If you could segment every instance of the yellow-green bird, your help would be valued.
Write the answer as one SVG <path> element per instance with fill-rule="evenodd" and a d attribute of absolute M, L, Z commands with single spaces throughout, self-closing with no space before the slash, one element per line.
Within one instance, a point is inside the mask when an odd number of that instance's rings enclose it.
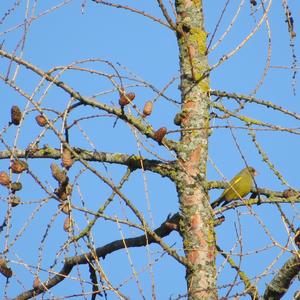
<path fill-rule="evenodd" d="M 257 174 L 255 169 L 254 168 L 249 166 L 243 169 L 229 182 L 229 186 L 225 189 L 219 198 L 211 204 L 212 208 L 214 208 L 220 205 L 223 206 L 227 204 L 228 202 L 242 198 L 249 194 L 253 185 L 254 178 Z"/>

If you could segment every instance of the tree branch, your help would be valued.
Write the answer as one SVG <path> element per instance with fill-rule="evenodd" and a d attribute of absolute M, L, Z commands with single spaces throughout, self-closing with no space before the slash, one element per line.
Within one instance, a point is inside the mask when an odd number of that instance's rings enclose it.
<path fill-rule="evenodd" d="M 292 282 L 295 277 L 299 274 L 300 270 L 300 252 L 298 252 L 298 253 L 289 259 L 288 260 L 278 272 L 274 277 L 272 280 L 268 285 L 263 296 L 263 300 L 268 300 L 273 299 L 271 300 L 281 299 L 282 296 L 286 293 Z"/>
<path fill-rule="evenodd" d="M 168 13 L 166 8 L 163 3 L 162 0 L 157 0 L 159 6 L 165 18 L 169 24 L 171 28 L 175 31 L 177 31 L 177 27 Z"/>
<path fill-rule="evenodd" d="M 211 102 L 211 106 L 226 114 L 243 122 L 247 124 L 261 126 L 273 129 L 277 131 L 279 131 L 288 132 L 293 134 L 300 135 L 300 132 L 297 127 L 296 129 L 288 128 L 276 125 L 262 121 L 257 119 L 251 118 L 245 115 L 240 115 L 233 112 L 228 109 L 223 105 L 218 103 Z"/>
<path fill-rule="evenodd" d="M 171 172 L 173 168 L 169 165 L 173 162 L 168 163 L 164 163 L 158 160 L 147 159 L 143 157 L 136 155 L 131 155 L 120 153 L 114 153 L 94 151 L 90 151 L 80 148 L 72 148 L 81 158 L 87 161 L 91 161 L 104 162 L 114 164 L 118 164 L 127 166 L 132 170 L 144 168 L 146 170 L 159 174 L 164 177 L 169 177 Z M 20 150 L 15 150 L 13 155 L 17 158 L 31 158 L 33 159 L 44 158 L 61 159 L 61 150 L 53 148 L 47 146 L 47 147 L 36 149 L 34 151 Z M 0 152 L 0 159 L 9 159 L 11 156 L 11 152 L 6 150 Z"/>
<path fill-rule="evenodd" d="M 265 204 L 291 203 L 300 203 L 300 191 L 297 191 L 290 189 L 285 190 L 281 192 L 268 189 L 264 188 L 259 188 L 257 189 L 253 187 L 251 190 L 252 196 L 251 194 L 250 199 L 242 199 L 243 201 L 238 200 L 236 201 L 232 201 L 227 205 L 215 210 L 215 213 L 221 213 L 229 209 L 230 209 L 242 206 L 247 206 Z M 224 189 L 228 187 L 228 183 L 220 181 L 211 181 L 206 184 L 206 188 L 210 190 L 211 189 Z M 259 199 L 255 199 L 257 194 L 265 196 L 267 198 Z"/>
<path fill-rule="evenodd" d="M 116 8 L 118 8 L 130 11 L 134 13 L 139 14 L 152 20 L 159 23 L 164 26 L 169 27 L 171 30 L 172 28 L 167 23 L 162 20 L 151 15 L 145 12 L 129 6 L 119 4 L 111 3 L 106 1 L 100 0 L 91 0 L 94 2 L 98 4 L 100 4 Z"/>
<path fill-rule="evenodd" d="M 219 97 L 226 98 L 230 98 L 238 100 L 243 100 L 250 103 L 255 103 L 281 112 L 285 114 L 293 117 L 298 120 L 300 120 L 300 115 L 294 112 L 292 112 L 280 106 L 273 103 L 274 102 L 258 99 L 254 97 L 246 95 L 234 93 L 225 92 L 225 91 L 212 90 L 211 89 L 210 94 Z"/>
<path fill-rule="evenodd" d="M 218 251 L 227 261 L 230 265 L 238 274 L 240 278 L 244 283 L 245 287 L 245 293 L 246 293 L 252 298 L 250 299 L 257 300 L 258 298 L 258 292 L 257 288 L 253 285 L 252 285 L 250 280 L 246 274 L 245 272 L 241 271 L 240 267 L 237 265 L 236 264 L 232 258 L 227 253 L 223 252 L 221 248 L 217 245 L 216 246 L 216 247 Z"/>
<path fill-rule="evenodd" d="M 131 114 L 125 114 L 123 109 L 110 106 L 106 104 L 99 102 L 94 98 L 91 98 L 83 96 L 68 85 L 40 69 L 32 64 L 1 49 L 0 50 L 0 56 L 7 58 L 23 66 L 32 71 L 46 80 L 54 84 L 69 94 L 73 98 L 77 100 L 81 103 L 85 105 L 91 106 L 107 112 L 114 115 L 124 121 L 130 124 L 140 131 L 139 132 L 152 139 L 156 141 L 155 132 L 151 126 L 147 124 L 145 125 L 142 121 Z M 173 141 L 163 138 L 163 144 L 167 146 L 171 150 L 177 151 L 177 143 Z M 14 87 L 14 83 L 7 78 L 2 79 L 11 86 Z M 30 95 L 26 95 L 23 91 L 23 96 L 26 96 L 26 98 L 30 99 Z"/>
<path fill-rule="evenodd" d="M 258 193 L 267 197 L 290 198 L 285 194 L 290 190 L 280 191 L 276 191 L 265 188 L 259 188 L 257 189 L 253 187 L 251 190 L 252 194 L 253 193 L 259 194 Z M 213 189 L 224 189 L 228 187 L 229 185 L 229 183 L 222 181 L 210 181 L 206 183 L 206 188 L 210 190 Z M 293 197 L 297 197 L 298 195 L 300 198 L 300 191 L 293 191 Z"/>
<path fill-rule="evenodd" d="M 55 275 L 47 281 L 41 284 L 37 287 L 24 292 L 13 299 L 18 300 L 24 300 L 38 295 L 50 289 L 58 284 L 68 277 L 70 273 L 75 265 L 81 265 L 88 264 L 95 259 L 95 252 L 98 258 L 105 258 L 109 254 L 121 249 L 135 247 L 141 247 L 153 243 L 160 243 L 153 236 L 149 235 L 142 235 L 138 237 L 118 240 L 115 241 L 98 248 L 94 251 L 85 253 L 81 255 L 74 256 L 66 259 L 64 264 L 61 270 Z M 177 226 L 180 217 L 178 213 L 177 213 L 163 223 L 154 232 L 158 237 L 162 238 L 170 234 L 173 230 L 177 230 L 178 226 Z"/>
<path fill-rule="evenodd" d="M 263 205 L 264 204 L 274 204 L 283 203 L 287 204 L 296 203 L 300 203 L 300 198 L 296 197 L 285 198 L 269 197 L 271 198 L 264 199 L 258 200 L 260 199 L 243 199 L 243 201 L 235 201 L 231 202 L 227 205 L 215 210 L 215 214 L 220 213 L 222 213 L 227 210 L 243 206 Z"/>

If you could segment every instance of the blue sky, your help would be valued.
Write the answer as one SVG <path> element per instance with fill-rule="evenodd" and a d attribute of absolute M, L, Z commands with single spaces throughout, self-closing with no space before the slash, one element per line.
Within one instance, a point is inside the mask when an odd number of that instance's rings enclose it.
<path fill-rule="evenodd" d="M 111 61 L 123 75 L 138 76 L 161 90 L 173 78 L 179 75 L 178 52 L 175 35 L 169 29 L 141 16 L 118 9 L 112 9 L 87 1 L 82 12 L 80 1 L 71 1 L 67 5 L 33 22 L 26 36 L 23 58 L 42 69 L 47 70 L 55 66 L 63 66 L 79 60 L 94 58 Z M 9 240 L 13 240 L 15 235 L 29 219 L 28 226 L 9 254 L 10 260 L 19 261 L 11 266 L 17 273 L 5 290 L 10 296 L 23 289 L 19 282 L 30 288 L 34 274 L 25 270 L 22 261 L 34 265 L 38 263 L 39 246 L 43 251 L 41 258 L 43 268 L 49 268 L 66 236 L 62 229 L 64 215 L 57 215 L 57 203 L 52 199 L 32 216 L 33 211 L 46 194 L 37 188 L 34 180 L 27 175 L 21 175 L 24 188 L 19 194 L 25 204 L 14 209 Z M 237 241 L 236 227 L 241 228 L 243 239 L 243 252 L 250 254 L 243 258 L 242 267 L 255 277 L 259 272 L 263 272 L 280 251 L 280 247 L 267 247 L 271 243 L 258 221 L 258 215 L 281 246 L 286 244 L 287 233 L 277 209 L 266 205 L 254 208 L 252 213 L 245 209 L 225 213 L 226 221 L 217 229 L 218 243 L 225 249 L 230 250 Z M 264 23 L 255 36 L 233 57 L 211 73 L 211 88 L 236 93 L 251 94 L 262 75 L 266 63 L 268 35 Z M 169 180 L 149 173 L 137 172 L 123 190 L 144 214 L 146 219 L 156 227 L 166 219 L 167 215 L 178 211 L 178 202 L 174 186 Z M 74 127 L 70 133 L 70 144 L 93 150 L 137 154 L 140 148 L 131 129 L 120 121 L 112 128 L 115 118 L 101 116 L 96 119 L 82 121 L 79 128 Z M 293 187 L 299 189 L 299 140 L 297 135 L 275 132 L 258 132 L 257 137 L 270 159 Z M 184 269 L 174 259 L 162 254 L 160 247 L 152 246 L 150 260 L 158 260 L 153 266 L 157 298 L 165 299 L 185 293 Z M 209 156 L 228 180 L 244 167 L 244 163 L 235 145 L 228 129 L 214 129 L 209 143 Z M 296 112 L 300 110 L 298 96 L 294 96 L 291 84 L 292 72 L 286 69 L 271 68 L 256 96 L 273 102 Z M 291 49 L 281 2 L 273 2 L 269 18 L 272 33 L 271 66 L 291 66 Z M 211 66 L 238 45 L 250 32 L 261 15 L 261 9 L 256 14 L 246 0 L 237 21 L 220 46 L 210 53 L 209 60 Z M 124 251 L 107 256 L 102 266 L 115 286 L 127 282 L 121 290 L 133 299 L 141 299 L 135 280 L 126 281 L 131 275 L 128 257 Z M 245 130 L 234 130 L 248 163 L 256 168 L 260 174 L 257 178 L 258 186 L 278 190 L 285 189 L 262 160 Z M 74 203 L 96 209 L 110 194 L 110 190 L 87 171 L 79 177 L 80 189 L 74 195 Z M 83 95 L 91 96 L 112 88 L 111 83 L 105 78 L 77 71 L 66 71 L 61 78 Z M 153 114 L 148 119 L 155 129 L 164 126 L 171 130 L 177 129 L 172 120 L 181 107 L 160 97 L 155 103 Z M 258 106 L 247 105 L 244 114 L 282 126 L 299 127 L 295 120 Z M 8 124 L 11 105 L 16 104 L 25 109 L 25 100 L 0 81 L 2 104 L 0 123 L 1 129 Z M 70 99 L 57 88 L 51 87 L 47 90 L 47 85 L 41 86 L 35 101 L 47 91 L 42 106 L 62 110 Z M 18 147 L 26 147 L 42 130 L 33 121 L 37 113 L 29 110 L 17 141 Z M 121 236 L 118 226 L 107 221 L 99 221 L 94 233 L 95 244 L 100 246 Z M 55 188 L 55 181 L 50 175 L 50 161 L 30 160 L 31 171 L 51 189 Z M 213 4 L 209 1 L 204 1 L 207 30 L 211 36 L 225 1 Z M 146 87 L 139 86 L 132 80 L 124 80 L 136 94 L 135 104 L 141 109 L 146 101 L 155 98 L 155 93 Z M 24 20 L 26 5 L 33 6 L 33 1 L 24 1 L 6 18 L 1 33 Z M 31 95 L 40 78 L 22 68 L 15 82 Z M 1 34 L 0 39 L 6 51 L 13 51 L 23 35 L 22 26 L 21 29 Z M 80 284 L 67 282 L 58 285 L 48 297 L 80 293 Z M 125 168 L 92 163 L 105 175 L 118 182 L 125 172 Z M 131 5 L 162 18 L 156 1 L 126 1 L 126 5 Z M 129 249 L 137 271 L 147 266 L 149 260 L 146 249 Z M 222 34 L 230 22 L 238 6 L 237 2 L 231 0 L 212 45 Z M 133 216 L 117 198 L 108 209 L 107 214 L 124 218 Z M 152 272 L 148 269 L 139 276 L 145 298 L 151 299 L 151 280 Z M 172 153 L 147 140 L 146 145 L 166 160 L 173 159 Z M 91 62 L 81 65 L 103 72 L 111 73 L 112 69 L 104 62 Z M 70 116 L 69 123 L 81 116 L 102 114 L 90 108 L 82 108 Z M 180 102 L 179 83 L 177 79 L 165 93 L 169 97 Z M 59 147 L 59 140 L 49 130 L 39 143 Z M 221 274 L 219 284 L 229 283 L 235 274 L 227 265 Z M 297 208 L 282 207 L 297 228 L 299 215 Z M 181 240 L 175 232 L 165 240 L 182 253 Z M 98 97 L 106 103 L 118 105 L 118 94 L 114 92 Z M 38 1 L 35 15 L 55 5 L 55 1 Z M 208 162 L 208 180 L 223 180 L 219 173 Z M 1 218 L 5 216 L 7 191 L 1 186 Z M 300 7 L 296 1 L 291 1 L 290 5 L 295 21 L 295 32 L 298 33 L 297 11 Z M 9 128 L 4 138 L 12 144 L 16 133 L 16 127 Z M 140 231 L 122 226 L 123 234 L 130 236 L 140 235 Z M 69 173 L 72 180 L 78 175 L 82 167 L 77 162 Z M 268 273 L 259 280 L 260 292 L 272 276 Z M 81 230 L 87 222 L 79 213 L 74 214 Z M 8 61 L 0 59 L 0 73 L 7 74 Z M 0 7 L 0 17 L 12 5 L 12 1 L 7 1 L 7 6 Z M 272 270 L 276 270 L 290 254 L 286 253 Z M 0 169 L 7 170 L 9 162 L 0 160 Z M 227 123 L 216 119 L 211 122 L 216 125 Z M 220 191 L 211 191 L 212 199 L 216 198 Z M 89 280 L 84 267 L 79 272 Z M 41 242 L 49 226 L 45 245 Z M 233 119 L 231 125 L 244 125 Z M 153 158 L 149 153 L 141 149 L 143 155 Z M 87 133 L 92 143 L 84 137 L 83 131 Z M 50 118 L 55 118 L 55 113 L 48 112 Z M 46 280 L 47 274 L 42 272 L 41 278 Z M 5 280 L 0 278 L 0 285 L 5 285 Z M 255 249 L 264 249 L 255 255 Z M 168 136 L 177 139 L 178 134 Z M 296 47 L 299 41 L 297 36 L 295 40 Z M 296 82 L 297 94 L 300 85 Z M 86 246 L 78 251 L 87 251 Z M 232 251 L 239 252 L 239 246 Z M 1 143 L 1 151 L 6 148 Z M 72 276 L 78 275 L 74 269 Z M 300 50 L 295 48 L 297 56 Z M 59 263 L 54 270 L 59 270 Z M 223 260 L 218 258 L 221 265 Z"/>

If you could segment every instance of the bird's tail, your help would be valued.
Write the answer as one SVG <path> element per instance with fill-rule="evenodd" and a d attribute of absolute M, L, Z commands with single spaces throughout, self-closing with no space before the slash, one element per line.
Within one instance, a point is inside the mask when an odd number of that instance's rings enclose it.
<path fill-rule="evenodd" d="M 212 201 L 211 206 L 213 209 L 221 205 L 222 206 L 226 205 L 227 201 L 222 198 L 224 197 L 221 197 L 219 198 L 213 202 Z"/>

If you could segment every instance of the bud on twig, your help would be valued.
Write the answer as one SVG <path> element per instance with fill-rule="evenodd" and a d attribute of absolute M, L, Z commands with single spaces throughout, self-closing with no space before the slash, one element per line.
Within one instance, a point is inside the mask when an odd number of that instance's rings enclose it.
<path fill-rule="evenodd" d="M 13 195 L 11 196 L 10 197 L 8 202 L 11 204 L 12 207 L 15 207 L 21 203 L 21 201 L 20 197 L 18 197 Z"/>
<path fill-rule="evenodd" d="M 33 286 L 32 284 L 33 289 L 38 289 L 39 287 L 40 285 L 41 287 L 41 282 L 39 278 L 37 277 L 36 276 L 33 282 Z"/>
<path fill-rule="evenodd" d="M 181 113 L 177 113 L 175 116 L 173 121 L 175 125 L 180 126 L 181 125 L 182 117 Z"/>
<path fill-rule="evenodd" d="M 283 191 L 283 197 L 286 198 L 294 197 L 298 196 L 298 194 L 295 190 L 291 189 L 287 189 Z"/>

